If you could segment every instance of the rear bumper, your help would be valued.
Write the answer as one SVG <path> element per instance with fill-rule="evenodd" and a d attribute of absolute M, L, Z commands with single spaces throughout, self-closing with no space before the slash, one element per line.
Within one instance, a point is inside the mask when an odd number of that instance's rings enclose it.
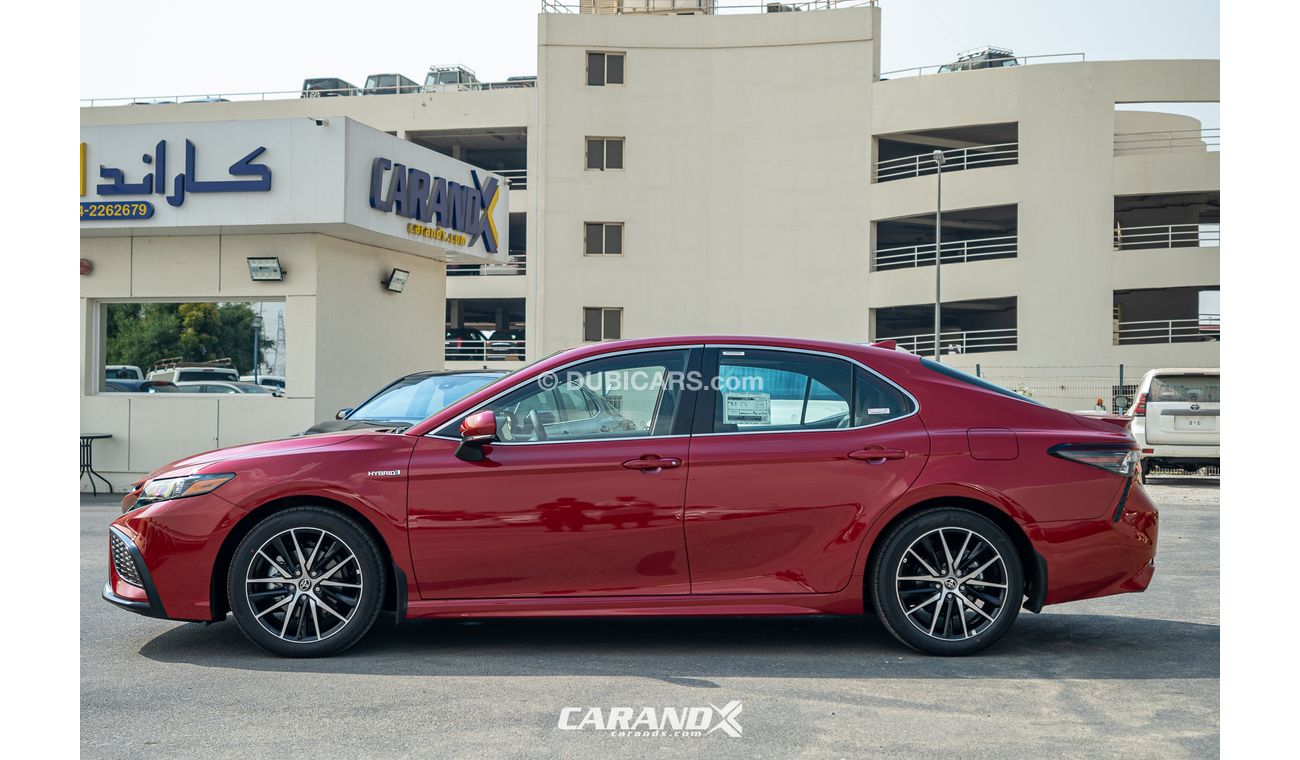
<path fill-rule="evenodd" d="M 1041 537 L 1040 545 L 1049 568 L 1047 605 L 1123 593 L 1144 591 L 1153 579 L 1158 532 L 1158 511 L 1140 483 L 1132 481 L 1117 520 L 1112 513 L 1097 521 L 1046 523 L 1035 526 Z"/>
<path fill-rule="evenodd" d="M 1141 444 L 1142 458 L 1218 461 L 1220 457 L 1220 448 L 1217 444 L 1213 446 L 1199 445 L 1159 445 Z"/>

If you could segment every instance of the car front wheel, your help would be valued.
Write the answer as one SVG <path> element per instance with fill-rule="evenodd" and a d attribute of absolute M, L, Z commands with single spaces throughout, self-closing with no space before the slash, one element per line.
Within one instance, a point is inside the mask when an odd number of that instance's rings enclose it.
<path fill-rule="evenodd" d="M 231 610 L 238 627 L 252 642 L 275 654 L 294 657 L 315 657 L 335 654 L 356 643 L 372 626 L 380 610 L 385 582 L 380 550 L 371 536 L 353 519 L 328 508 L 295 507 L 274 514 L 257 524 L 236 547 L 228 576 L 227 591 Z"/>
<path fill-rule="evenodd" d="M 895 638 L 922 653 L 952 656 L 973 654 L 993 644 L 1013 625 L 1023 599 L 1023 571 L 1016 548 L 1004 531 L 989 519 L 964 509 L 944 508 L 922 512 L 891 529 L 875 559 L 871 580 L 871 595 L 880 620 Z"/>

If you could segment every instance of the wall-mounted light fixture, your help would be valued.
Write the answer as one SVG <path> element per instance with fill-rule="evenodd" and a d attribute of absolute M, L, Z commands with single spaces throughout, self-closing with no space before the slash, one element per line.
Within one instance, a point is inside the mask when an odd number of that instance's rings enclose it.
<path fill-rule="evenodd" d="M 396 293 L 403 292 L 410 275 L 410 271 L 394 268 L 386 281 L 381 282 L 388 291 Z"/>
<path fill-rule="evenodd" d="M 254 281 L 283 281 L 286 270 L 282 268 L 278 257 L 247 257 L 250 278 Z"/>

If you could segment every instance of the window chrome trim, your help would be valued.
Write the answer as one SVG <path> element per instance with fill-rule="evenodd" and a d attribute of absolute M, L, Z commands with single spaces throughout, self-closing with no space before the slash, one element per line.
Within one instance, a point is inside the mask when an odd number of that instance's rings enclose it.
<path fill-rule="evenodd" d="M 822 356 L 843 361 L 866 371 L 899 391 L 911 402 L 912 409 L 908 414 L 868 424 L 846 428 L 809 428 L 773 431 L 767 430 L 701 433 L 619 438 L 588 438 L 565 441 L 554 440 L 523 442 L 492 442 L 493 446 L 503 445 L 508 446 L 578 443 L 625 440 L 655 440 L 681 438 L 695 438 L 747 435 L 776 435 L 857 431 L 872 428 L 910 418 L 919 414 L 920 408 L 919 400 L 899 384 L 855 358 L 841 354 L 819 350 L 771 346 L 766 344 L 754 344 L 690 343 L 623 350 L 577 360 L 553 369 L 549 373 L 557 373 L 575 365 L 608 357 L 669 350 L 688 350 L 692 348 L 754 350 L 797 353 Z M 477 412 L 519 387 L 515 386 L 500 392 L 461 416 L 466 417 Z M 423 436 L 460 443 L 460 438 L 437 435 L 431 431 Z M 716 394 L 716 389 L 705 389 Z M 536 377 L 526 382 L 536 382 Z M 851 406 L 849 413 L 854 411 Z"/>
<path fill-rule="evenodd" d="M 811 349 L 781 347 L 753 344 L 717 344 L 711 343 L 704 346 L 706 348 L 750 350 L 797 353 L 822 356 L 843 361 L 866 371 L 899 391 L 911 402 L 912 411 L 907 414 L 873 423 L 845 428 L 799 428 L 788 430 L 761 430 L 705 433 L 693 434 L 695 438 L 746 435 L 774 435 L 816 433 L 843 432 L 863 430 L 909 418 L 918 414 L 920 406 L 916 397 L 896 382 L 852 357 L 841 354 Z M 854 412 L 851 399 L 849 414 Z"/>

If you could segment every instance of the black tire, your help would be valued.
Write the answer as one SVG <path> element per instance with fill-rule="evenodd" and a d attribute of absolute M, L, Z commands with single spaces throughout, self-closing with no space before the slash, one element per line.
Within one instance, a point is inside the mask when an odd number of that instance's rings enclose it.
<path fill-rule="evenodd" d="M 1023 567 L 1016 547 L 1003 530 L 989 519 L 968 510 L 953 508 L 938 508 L 920 512 L 889 530 L 875 556 L 868 581 L 872 602 L 883 625 L 897 640 L 922 653 L 945 656 L 963 656 L 981 651 L 1000 639 L 1013 624 L 1023 603 Z M 955 573 L 947 565 L 945 554 L 958 561 Z"/>
<path fill-rule="evenodd" d="M 386 576 L 382 551 L 370 534 L 354 518 L 326 507 L 304 506 L 278 511 L 257 524 L 240 542 L 233 555 L 227 580 L 228 602 L 237 625 L 250 641 L 275 654 L 291 657 L 318 657 L 336 654 L 355 644 L 370 630 L 378 615 L 385 592 Z"/>

